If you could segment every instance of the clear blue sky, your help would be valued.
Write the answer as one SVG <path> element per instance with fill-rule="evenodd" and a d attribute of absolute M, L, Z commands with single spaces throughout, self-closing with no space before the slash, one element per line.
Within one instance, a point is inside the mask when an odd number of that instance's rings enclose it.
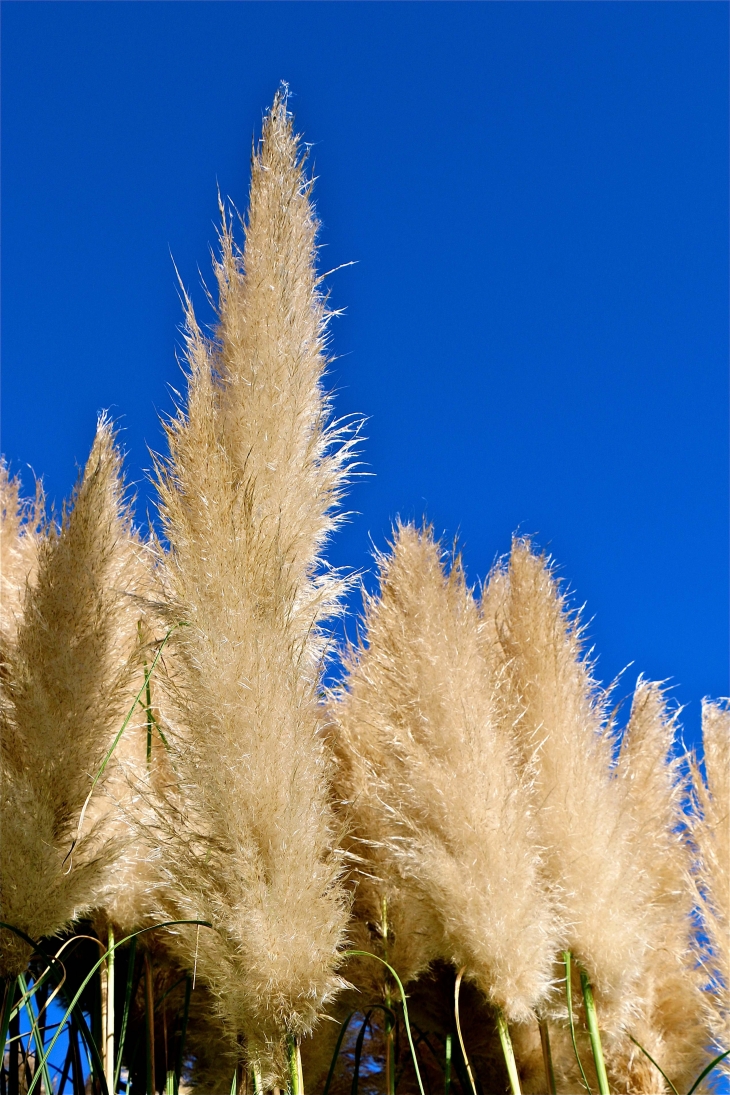
<path fill-rule="evenodd" d="M 724 3 L 4 3 L 2 10 L 3 449 L 15 469 L 34 468 L 58 503 L 68 493 L 91 442 L 97 410 L 108 407 L 119 418 L 144 517 L 149 446 L 162 447 L 157 415 L 172 408 L 168 386 L 182 384 L 175 357 L 181 316 L 171 256 L 204 312 L 198 267 L 207 278 L 217 216 L 216 186 L 244 207 L 251 140 L 281 78 L 290 81 L 298 124 L 312 144 L 326 268 L 357 260 L 331 279 L 333 305 L 347 309 L 333 328 L 338 412 L 368 415 L 364 456 L 374 476 L 355 485 L 349 503 L 358 512 L 331 550 L 334 563 L 368 568 L 371 541 L 382 547 L 392 517 L 429 517 L 440 534 L 461 537 L 470 578 L 482 578 L 518 528 L 553 552 L 588 614 L 604 680 L 634 661 L 618 693 L 627 694 L 638 671 L 674 682 L 690 740 L 696 740 L 701 696 L 728 694 L 728 6 Z"/>

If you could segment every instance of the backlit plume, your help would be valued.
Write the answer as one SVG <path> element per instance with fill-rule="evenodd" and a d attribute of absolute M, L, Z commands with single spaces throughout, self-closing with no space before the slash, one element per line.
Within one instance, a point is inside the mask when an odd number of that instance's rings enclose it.
<path fill-rule="evenodd" d="M 349 440 L 328 421 L 329 405 L 323 390 L 327 314 L 315 270 L 315 219 L 298 138 L 282 91 L 264 121 L 263 138 L 253 158 L 250 203 L 243 254 L 235 246 L 231 226 L 224 217 L 218 274 L 218 324 L 213 342 L 203 337 L 189 305 L 187 319 L 187 354 L 190 371 L 187 406 L 168 427 L 170 458 L 160 469 L 161 514 L 170 547 L 160 564 L 166 623 L 180 626 L 173 637 L 174 667 L 168 676 L 173 763 L 182 790 L 179 825 L 171 825 L 165 851 L 176 913 L 210 921 L 214 929 L 186 934 L 187 958 L 211 989 L 223 1021 L 269 1084 L 281 1083 L 283 1038 L 307 1033 L 342 982 L 336 971 L 348 913 L 327 790 L 331 760 L 320 733 L 321 714 L 317 697 L 324 641 L 319 625 L 336 607 L 343 580 L 323 568 L 319 552 L 339 520 L 334 513 L 348 472 Z"/>

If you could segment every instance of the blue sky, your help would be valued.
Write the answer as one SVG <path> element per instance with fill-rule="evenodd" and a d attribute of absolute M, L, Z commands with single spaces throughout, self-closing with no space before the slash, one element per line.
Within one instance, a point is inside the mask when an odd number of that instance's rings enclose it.
<path fill-rule="evenodd" d="M 90 445 L 97 411 L 107 407 L 119 419 L 143 518 L 151 494 L 146 484 L 147 446 L 162 448 L 158 416 L 172 408 L 169 386 L 179 387 L 180 308 L 171 255 L 205 316 L 198 269 L 208 278 L 217 217 L 216 186 L 244 208 L 251 140 L 281 78 L 290 82 L 298 125 L 311 143 L 325 268 L 356 260 L 331 279 L 332 304 L 347 311 L 332 327 L 337 412 L 368 416 L 363 456 L 371 473 L 351 490 L 352 520 L 331 549 L 335 564 L 368 569 L 372 543 L 382 547 L 393 517 L 427 517 L 448 540 L 459 534 L 471 580 L 479 580 L 520 529 L 553 553 L 589 617 L 601 676 L 609 680 L 632 661 L 617 695 L 628 694 L 638 671 L 673 683 L 691 742 L 698 736 L 700 698 L 728 693 L 728 10 L 726 3 L 4 3 L 2 10 L 2 304 L 3 324 L 2 449 L 30 485 L 32 466 L 58 503 L 67 494 Z"/>

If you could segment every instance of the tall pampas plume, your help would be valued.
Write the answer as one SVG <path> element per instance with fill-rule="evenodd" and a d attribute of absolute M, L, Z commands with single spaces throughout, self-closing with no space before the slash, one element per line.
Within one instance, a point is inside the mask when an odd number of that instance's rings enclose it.
<path fill-rule="evenodd" d="M 711 988 L 707 1002 L 710 1031 L 718 1053 L 730 1049 L 730 707 L 725 703 L 704 701 L 702 712 L 702 732 L 706 777 L 704 781 L 697 765 L 693 765 L 693 785 L 696 806 L 691 817 L 692 836 L 697 855 L 695 879 L 697 898 L 708 943 L 705 965 Z M 730 1066 L 726 1058 L 721 1067 L 730 1076 Z"/>
<path fill-rule="evenodd" d="M 567 947 L 588 971 L 600 1006 L 609 1004 L 619 1025 L 629 1016 L 621 1012 L 621 1000 L 628 1001 L 647 947 L 640 866 L 635 862 L 620 795 L 613 774 L 613 738 L 606 720 L 606 697 L 594 680 L 584 653 L 579 622 L 571 613 L 547 560 L 534 552 L 528 540 L 515 539 L 508 565 L 495 568 L 483 599 L 484 635 L 488 659 L 505 686 L 498 691 L 503 721 L 510 728 L 523 764 L 531 770 L 538 807 L 537 822 L 539 843 L 545 847 L 545 863 L 553 883 L 560 888 L 568 922 Z"/>
<path fill-rule="evenodd" d="M 262 140 L 253 157 L 250 202 L 243 254 L 238 251 L 225 216 L 218 264 L 218 321 L 214 340 L 204 338 L 188 303 L 187 358 L 190 372 L 187 405 L 167 427 L 170 455 L 159 467 L 160 511 L 170 551 L 161 555 L 162 613 L 169 626 L 180 625 L 170 640 L 173 666 L 166 679 L 170 709 L 170 743 L 180 794 L 174 805 L 180 819 L 165 830 L 165 855 L 177 913 L 209 921 L 214 928 L 184 933 L 179 946 L 211 990 L 227 1029 L 242 1047 L 242 1054 L 272 1087 L 282 1082 L 282 1042 L 307 1033 L 342 982 L 336 971 L 348 912 L 327 789 L 331 763 L 320 729 L 319 682 L 325 639 L 320 625 L 335 610 L 345 582 L 322 564 L 321 549 L 340 519 L 335 511 L 348 475 L 353 437 L 331 422 L 329 401 L 322 388 L 328 315 L 316 271 L 315 220 L 304 163 L 283 88 L 265 119 Z"/>
<path fill-rule="evenodd" d="M 364 643 L 352 653 L 345 686 L 335 710 L 340 752 L 353 775 L 350 799 L 354 827 L 363 842 L 363 856 L 374 855 L 373 870 L 394 868 L 434 921 L 431 943 L 437 956 L 463 968 L 489 1002 L 512 1020 L 527 1020 L 551 988 L 553 956 L 558 945 L 558 920 L 550 891 L 543 885 L 534 831 L 530 777 L 521 780 L 510 743 L 497 723 L 491 679 L 480 648 L 478 611 L 457 558 L 446 575 L 441 550 L 430 531 L 398 526 L 390 556 L 380 558 L 380 595 L 367 600 Z"/>
<path fill-rule="evenodd" d="M 82 809 L 104 757 L 126 714 L 130 661 L 134 648 L 134 609 L 129 598 L 133 553 L 129 512 L 124 497 L 120 460 L 110 423 L 102 417 L 83 476 L 58 531 L 51 529 L 38 547 L 37 572 L 33 585 L 27 588 L 16 636 L 6 652 L 2 696 L 2 856 L 0 860 L 2 919 L 35 938 L 52 935 L 95 906 L 104 890 L 105 869 L 119 850 L 119 832 L 107 832 L 97 811 L 96 824 L 92 818 L 105 781 L 99 780 L 86 823 L 78 833 Z M 6 976 L 22 972 L 30 955 L 27 946 L 6 929 L 0 937 L 0 972 Z"/>
<path fill-rule="evenodd" d="M 691 857 L 686 835 L 686 790 L 682 755 L 674 756 L 677 732 L 676 715 L 670 711 L 661 686 L 640 678 L 635 689 L 630 717 L 622 742 L 617 770 L 618 784 L 624 800 L 623 813 L 629 824 L 634 862 L 639 866 L 645 913 L 644 932 L 648 945 L 629 1000 L 633 1012 L 627 1031 L 613 1036 L 605 1045 L 611 1084 L 617 1091 L 648 1095 L 666 1090 L 659 1072 L 632 1040 L 633 1036 L 657 1061 L 678 1090 L 687 1090 L 703 1064 L 705 1033 L 705 978 L 699 966 L 693 914 L 694 898 L 690 882 Z"/>

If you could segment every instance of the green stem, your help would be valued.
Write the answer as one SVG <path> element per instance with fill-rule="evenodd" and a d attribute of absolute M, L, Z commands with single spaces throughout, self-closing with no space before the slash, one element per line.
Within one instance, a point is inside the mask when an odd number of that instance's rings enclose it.
<path fill-rule="evenodd" d="M 353 1068 L 353 1078 L 351 1088 L 351 1095 L 358 1095 L 360 1066 L 365 1035 L 370 1022 L 372 1012 L 370 1009 L 365 1015 L 356 1043 Z"/>
<path fill-rule="evenodd" d="M 477 1091 L 474 1077 L 466 1050 L 461 1028 L 460 1017 L 460 1008 L 459 1004 L 461 981 L 466 967 L 462 967 L 457 974 L 455 982 L 454 999 L 454 1009 L 456 1029 L 459 1042 L 473 1095 L 477 1095 Z"/>
<path fill-rule="evenodd" d="M 121 1070 L 131 1003 L 133 986 L 137 941 L 136 937 L 132 939 L 128 959 L 128 965 L 124 1007 L 114 1076 L 114 1084 L 111 1090 L 114 1094 L 118 1088 Z"/>
<path fill-rule="evenodd" d="M 36 1062 L 35 1071 L 41 1073 L 46 1086 L 46 1095 L 51 1095 L 52 1091 L 51 1081 L 47 1063 L 44 1053 L 44 1045 L 38 1025 L 32 1001 L 28 999 L 25 1006 L 31 1025 L 32 1036 L 36 1046 Z M 23 974 L 18 976 L 18 983 L 24 995 L 28 993 L 27 983 Z"/>
<path fill-rule="evenodd" d="M 252 1066 L 252 1078 L 254 1093 L 254 1095 L 264 1095 L 260 1068 L 257 1063 Z"/>
<path fill-rule="evenodd" d="M 176 1082 L 175 1091 L 175 1095 L 178 1094 L 184 1061 L 184 1051 L 190 1006 L 192 987 L 192 978 L 189 973 L 186 978 L 186 988 L 181 1031 L 178 1049 L 175 1073 Z M 257 1091 L 257 1095 L 263 1094 Z M 260 1081 L 260 1071 L 259 1073 L 259 1083 Z"/>
<path fill-rule="evenodd" d="M 385 1025 L 385 1053 L 386 1095 L 395 1095 L 395 1022 L 392 1016 L 392 1003 L 390 978 L 386 972 L 384 987 L 384 994 L 385 1004 L 390 1014 L 386 1012 Z M 381 909 L 382 913 L 381 932 L 383 943 L 383 949 L 385 962 L 389 962 L 389 933 L 387 903 L 387 897 L 383 895 Z"/>
<path fill-rule="evenodd" d="M 549 1095 L 556 1095 L 556 1084 L 550 1042 L 548 1025 L 546 1020 L 540 1019 L 538 1022 L 548 1094 Z"/>
<path fill-rule="evenodd" d="M 291 1095 L 304 1095 L 300 1049 L 298 1039 L 291 1035 L 287 1035 L 287 1054 L 289 1067 L 290 1089 Z"/>
<path fill-rule="evenodd" d="M 148 950 L 144 955 L 146 1020 L 145 1028 L 146 1032 L 146 1084 L 147 1090 L 146 1095 L 155 1095 L 155 1051 L 154 1028 L 154 991 L 152 975 L 152 964 Z"/>
<path fill-rule="evenodd" d="M 404 1023 L 415 1069 L 420 1095 L 425 1095 L 425 1092 L 411 1031 L 405 992 L 401 981 L 395 969 L 387 962 L 378 956 L 366 951 L 352 950 L 345 953 L 343 957 L 355 957 L 359 956 L 372 958 L 384 965 L 396 981 L 399 989 L 403 1011 Z"/>
<path fill-rule="evenodd" d="M 448 1033 L 445 1039 L 444 1081 L 444 1095 L 450 1095 L 451 1089 L 451 1075 L 452 1053 L 452 1034 Z"/>
<path fill-rule="evenodd" d="M 572 1045 L 582 1078 L 585 1087 L 589 1094 L 591 1095 L 591 1091 L 578 1051 L 575 1030 L 574 1016 L 572 1002 L 572 956 L 570 951 L 563 951 L 563 960 L 565 964 L 566 976 L 566 998 L 568 1014 Z"/>
<path fill-rule="evenodd" d="M 2 1012 L 0 1019 L 0 1050 L 4 1050 L 13 1009 L 13 1004 L 17 982 L 17 978 L 8 978 L 5 983 L 3 999 Z"/>
<path fill-rule="evenodd" d="M 589 1036 L 595 1065 L 599 1091 L 599 1095 L 610 1095 L 605 1063 L 603 1055 L 595 1005 L 592 989 L 586 970 L 580 970 L 580 977 Z"/>
<path fill-rule="evenodd" d="M 105 1069 L 109 1090 L 112 1095 L 116 1092 L 115 1081 L 115 1010 L 114 1006 L 115 988 L 115 953 L 114 932 L 111 922 L 108 926 L 107 986 L 106 1029 L 104 1033 L 105 1040 L 104 1045 L 105 1051 L 104 1055 Z"/>
<path fill-rule="evenodd" d="M 514 1052 L 507 1022 L 501 1010 L 497 1010 L 497 1026 L 503 1053 L 509 1078 L 512 1095 L 521 1095 L 521 1090 Z"/>

